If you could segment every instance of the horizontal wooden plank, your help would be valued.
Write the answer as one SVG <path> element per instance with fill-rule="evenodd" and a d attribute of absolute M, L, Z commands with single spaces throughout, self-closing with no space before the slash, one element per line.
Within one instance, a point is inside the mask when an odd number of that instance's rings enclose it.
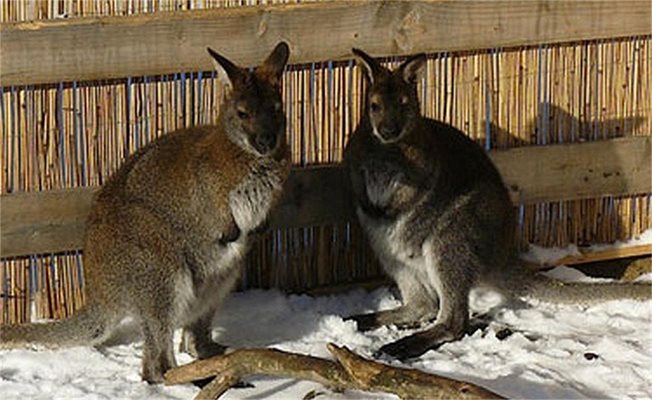
<path fill-rule="evenodd" d="M 648 256 L 652 255 L 652 245 L 646 244 L 642 245 L 633 245 L 625 247 L 606 249 L 591 249 L 581 251 L 581 254 L 576 256 L 568 256 L 549 262 L 541 264 L 531 262 L 531 261 L 522 260 L 526 267 L 535 270 L 544 270 L 563 265 L 572 266 L 581 264 L 635 257 Z M 306 293 L 315 296 L 320 296 L 329 295 L 356 290 L 361 288 L 368 291 L 372 291 L 381 287 L 394 285 L 394 282 L 388 276 L 382 276 L 376 278 L 353 282 L 349 282 L 332 285 L 327 285 L 313 288 L 301 293 Z M 627 273 L 620 279 L 628 280 Z M 637 278 L 636 272 L 631 273 Z M 644 274 L 647 270 L 643 269 Z"/>
<path fill-rule="evenodd" d="M 641 245 L 633 245 L 625 247 L 606 249 L 591 250 L 585 251 L 580 250 L 581 255 L 575 256 L 567 256 L 555 262 L 554 265 L 575 265 L 615 259 L 652 255 L 652 245 L 648 244 L 643 244 Z"/>
<path fill-rule="evenodd" d="M 608 196 L 617 196 L 630 193 L 648 193 L 652 191 L 652 141 L 649 136 L 613 139 L 605 141 L 589 142 L 578 144 L 515 148 L 503 151 L 492 152 L 491 156 L 501 173 L 515 203 L 534 203 L 561 200 L 567 200 Z"/>
<path fill-rule="evenodd" d="M 67 251 L 83 248 L 83 238 L 86 219 L 91 207 L 92 199 L 98 187 L 86 187 L 73 189 L 19 193 L 0 196 L 0 257 L 6 257 Z M 330 222 L 349 219 L 352 214 L 347 214 L 351 209 L 348 194 L 341 189 L 345 186 L 345 175 L 340 168 L 320 167 L 295 169 L 291 173 L 286 185 L 279 205 L 270 217 L 270 227 L 275 228 L 285 228 L 325 224 Z"/>
<path fill-rule="evenodd" d="M 650 0 L 497 0 L 493 1 L 479 0 L 453 1 L 431 0 L 427 1 L 344 1 L 147 14 L 143 15 L 9 23 L 0 25 L 0 84 L 4 86 L 104 79 L 210 70 L 212 66 L 204 48 L 211 46 L 242 65 L 258 64 L 279 40 L 286 40 L 291 48 L 291 63 L 301 63 L 349 59 L 351 47 L 359 47 L 375 55 L 391 56 L 427 52 L 495 48 L 652 34 Z"/>
<path fill-rule="evenodd" d="M 92 197 L 95 188 L 82 188 L 80 189 L 22 193 L 0 196 L 0 256 L 5 257 L 21 255 L 36 254 L 82 249 L 86 218 L 90 210 Z"/>
<path fill-rule="evenodd" d="M 652 141 L 650 137 L 631 137 L 605 141 L 575 144 L 525 147 L 491 152 L 490 155 L 501 172 L 516 204 L 645 193 L 652 193 Z M 93 187 L 68 190 L 0 195 L 0 257 L 7 257 L 81 249 L 85 218 L 90 208 Z M 296 168 L 288 180 L 280 204 L 270 215 L 270 226 L 274 228 L 307 226 L 350 221 L 353 217 L 353 210 L 344 172 L 339 166 Z"/>
<path fill-rule="evenodd" d="M 584 250 L 580 249 L 580 254 L 565 256 L 559 259 L 542 263 L 526 262 L 527 266 L 532 269 L 545 269 L 556 266 L 563 265 L 569 265 L 569 266 L 609 260 L 614 260 L 624 258 L 652 255 L 652 244 L 641 244 L 623 247 L 600 249 L 590 249 Z"/>

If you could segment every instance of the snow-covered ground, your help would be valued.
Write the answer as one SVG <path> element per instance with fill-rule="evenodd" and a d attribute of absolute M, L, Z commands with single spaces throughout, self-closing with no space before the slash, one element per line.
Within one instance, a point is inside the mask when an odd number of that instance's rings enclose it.
<path fill-rule="evenodd" d="M 640 302 L 620 300 L 587 307 L 533 303 L 528 306 L 502 308 L 488 328 L 458 342 L 448 344 L 409 363 L 411 367 L 477 383 L 505 396 L 515 398 L 652 398 L 652 301 Z M 383 344 L 410 333 L 388 327 L 365 333 L 357 332 L 354 322 L 343 320 L 342 316 L 398 306 L 398 302 L 389 289 L 380 289 L 370 293 L 359 290 L 329 297 L 287 296 L 277 291 L 251 291 L 233 294 L 215 322 L 215 332 L 221 342 L 237 347 L 272 347 L 324 357 L 329 356 L 325 346 L 328 341 L 347 346 L 367 358 Z M 189 399 L 199 390 L 191 385 L 167 387 L 161 385 L 149 386 L 141 381 L 139 376 L 142 341 L 116 345 L 102 349 L 78 348 L 59 350 L 18 350 L 0 351 L 0 399 Z M 300 399 L 313 390 L 323 393 L 318 399 L 392 398 L 392 396 L 357 392 L 334 393 L 316 383 L 255 376 L 248 381 L 256 387 L 248 389 L 231 389 L 225 397 L 231 399 Z M 483 312 L 497 303 L 497 296 L 492 293 L 473 293 L 472 304 L 474 311 Z M 561 266 L 553 272 L 554 276 L 569 280 L 588 280 L 582 274 Z M 500 341 L 494 333 L 508 326 L 517 332 Z M 192 361 L 188 355 L 177 354 L 180 364 Z"/>

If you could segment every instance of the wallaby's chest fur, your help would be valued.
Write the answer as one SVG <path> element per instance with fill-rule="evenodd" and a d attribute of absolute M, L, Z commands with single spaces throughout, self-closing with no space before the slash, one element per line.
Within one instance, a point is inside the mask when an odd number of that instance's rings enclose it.
<path fill-rule="evenodd" d="M 509 238 L 511 226 L 504 224 L 512 210 L 506 190 L 499 175 L 482 150 L 460 132 L 448 125 L 423 118 L 417 128 L 399 142 L 391 144 L 382 144 L 374 136 L 368 126 L 363 122 L 352 138 L 347 150 L 347 157 L 353 180 L 353 189 L 358 201 L 358 215 L 363 226 L 378 249 L 402 260 L 411 263 L 423 253 L 422 245 L 430 237 L 445 237 L 441 233 L 459 229 L 458 225 L 466 220 L 459 215 L 471 212 L 476 221 L 466 221 L 473 224 L 485 224 L 501 230 L 496 237 Z M 478 239 L 494 241 L 490 238 L 482 238 L 482 232 L 474 232 Z M 442 249 L 453 244 L 440 243 Z"/>
<path fill-rule="evenodd" d="M 216 126 L 192 128 L 173 133 L 134 155 L 107 183 L 98 195 L 89 221 L 85 272 L 89 290 L 105 291 L 107 270 L 115 269 L 113 278 L 118 281 L 136 279 L 133 274 L 142 275 L 140 279 L 153 280 L 181 273 L 187 275 L 193 283 L 192 290 L 201 291 L 202 285 L 212 285 L 221 275 L 230 276 L 229 268 L 235 268 L 234 259 L 242 256 L 246 247 L 247 233 L 262 223 L 280 190 L 287 171 L 287 163 L 269 158 L 257 158 L 234 145 Z M 159 254 L 167 258 L 167 262 L 143 263 L 147 268 L 160 270 L 141 271 L 141 266 L 124 263 L 122 253 L 132 246 L 157 249 Z M 232 222 L 231 215 L 242 232 L 236 241 L 222 246 L 218 239 Z M 105 297 L 108 302 L 120 301 L 116 293 L 109 290 Z M 126 247 L 112 246 L 107 241 L 124 243 Z M 185 303 L 178 312 L 183 315 L 189 305 Z M 182 297 L 187 300 L 195 295 L 186 294 Z M 121 248 L 116 255 L 115 248 Z M 150 282 L 155 288 L 157 282 Z"/>

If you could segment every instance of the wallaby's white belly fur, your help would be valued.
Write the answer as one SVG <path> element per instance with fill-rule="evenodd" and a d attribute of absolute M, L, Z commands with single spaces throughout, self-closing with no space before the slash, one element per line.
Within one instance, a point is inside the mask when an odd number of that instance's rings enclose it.
<path fill-rule="evenodd" d="M 272 205 L 275 194 L 281 190 L 283 179 L 277 167 L 273 165 L 271 161 L 262 161 L 253 165 L 250 172 L 242 182 L 233 190 L 229 194 L 229 206 L 241 233 L 235 241 L 222 245 L 216 242 L 203 253 L 208 253 L 206 266 L 208 267 L 207 276 L 201 287 L 195 287 L 191 274 L 183 270 L 178 278 L 176 298 L 176 312 L 178 324 L 182 325 L 202 314 L 214 304 L 219 304 L 231 290 L 240 274 L 241 262 L 246 254 L 249 242 L 248 237 L 250 232 L 260 226 L 265 220 Z"/>

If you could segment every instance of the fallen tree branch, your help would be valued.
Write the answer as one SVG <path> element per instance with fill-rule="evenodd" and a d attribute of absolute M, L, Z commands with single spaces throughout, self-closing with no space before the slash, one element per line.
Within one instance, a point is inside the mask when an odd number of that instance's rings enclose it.
<path fill-rule="evenodd" d="M 404 399 L 469 399 L 504 398 L 497 394 L 473 384 L 430 374 L 422 371 L 391 366 L 362 358 L 344 347 L 329 344 L 328 348 L 337 361 L 334 361 L 272 349 L 240 349 L 228 354 L 194 362 L 168 371 L 165 376 L 166 385 L 186 383 L 214 376 L 214 380 L 197 395 L 196 399 L 216 399 L 236 383 L 250 375 L 259 374 L 288 377 L 296 379 L 314 381 L 336 390 L 352 389 L 375 392 L 386 392 L 395 394 Z"/>

